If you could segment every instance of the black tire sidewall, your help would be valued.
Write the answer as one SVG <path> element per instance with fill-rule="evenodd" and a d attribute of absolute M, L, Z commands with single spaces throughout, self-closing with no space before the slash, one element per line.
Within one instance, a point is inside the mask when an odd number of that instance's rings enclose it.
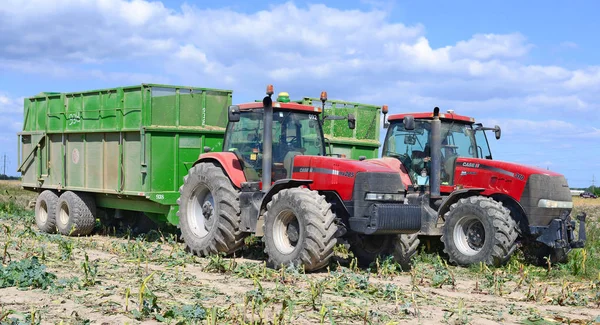
<path fill-rule="evenodd" d="M 266 219 L 265 222 L 265 232 L 264 230 L 265 243 L 267 247 L 274 247 L 268 253 L 271 260 L 284 261 L 282 264 L 298 266 L 301 262 L 301 254 L 304 248 L 305 242 L 307 239 L 307 222 L 306 217 L 308 213 L 302 207 L 302 205 L 297 206 L 294 202 L 278 200 L 276 204 L 273 204 L 269 210 L 269 216 L 273 216 Z M 295 216 L 298 221 L 299 229 L 298 240 L 294 249 L 291 253 L 285 254 L 278 250 L 274 240 L 273 234 L 275 222 L 278 218 L 279 214 L 289 209 Z M 274 267 L 278 267 L 281 265 L 271 265 Z"/>
<path fill-rule="evenodd" d="M 195 217 L 188 214 L 188 205 L 195 191 L 198 187 L 203 186 L 207 188 L 213 198 L 214 206 L 213 218 L 220 218 L 219 213 L 221 207 L 218 198 L 218 187 L 213 184 L 207 176 L 203 173 L 192 171 L 188 175 L 189 178 L 183 186 L 183 191 L 180 198 L 181 200 L 180 211 L 181 213 L 180 228 L 187 244 L 192 251 L 199 251 L 209 243 L 213 241 L 218 227 L 218 220 L 213 220 L 212 226 L 204 237 L 200 237 L 194 233 L 188 220 Z M 198 165 L 193 168 L 202 168 Z"/>
<path fill-rule="evenodd" d="M 446 252 L 457 264 L 465 266 L 481 262 L 488 263 L 492 263 L 493 251 L 495 244 L 495 235 L 496 231 L 493 222 L 493 218 L 488 216 L 486 210 L 478 205 L 470 204 L 461 204 L 449 212 L 443 230 L 443 234 Z M 462 217 L 467 215 L 471 215 L 477 218 L 483 225 L 485 233 L 485 239 L 483 247 L 477 254 L 471 256 L 463 254 L 456 246 L 456 240 L 454 237 L 454 231 L 458 222 Z"/>
<path fill-rule="evenodd" d="M 364 266 L 368 266 L 375 261 L 379 257 L 380 259 L 393 254 L 393 248 L 395 235 L 365 235 L 354 233 L 349 235 L 347 239 L 350 244 L 350 249 L 358 261 L 359 265 Z M 382 240 L 383 243 L 377 252 L 371 252 L 365 249 L 363 245 L 365 241 L 369 241 L 372 240 Z"/>

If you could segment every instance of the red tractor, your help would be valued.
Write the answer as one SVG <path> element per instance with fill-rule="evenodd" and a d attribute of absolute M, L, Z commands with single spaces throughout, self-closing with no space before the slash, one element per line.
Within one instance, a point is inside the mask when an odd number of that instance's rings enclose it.
<path fill-rule="evenodd" d="M 325 156 L 325 146 L 322 128 L 322 119 L 347 119 L 350 128 L 354 128 L 354 116 L 320 116 L 322 108 L 292 103 L 284 95 L 279 102 L 272 102 L 273 89 L 271 85 L 262 103 L 253 103 L 231 106 L 228 115 L 229 119 L 222 152 L 210 152 L 207 148 L 189 171 L 180 189 L 179 208 L 179 224 L 186 246 L 196 255 L 207 255 L 221 252 L 232 253 L 242 246 L 247 235 L 252 234 L 263 237 L 270 266 L 301 265 L 308 271 L 318 269 L 327 265 L 338 239 L 345 238 L 351 242 L 351 248 L 364 263 L 373 260 L 379 247 L 392 241 L 397 234 L 417 233 L 421 228 L 421 205 L 405 205 L 405 188 L 397 171 L 379 162 L 357 161 Z M 322 93 L 321 100 L 326 102 L 326 93 Z"/>
<path fill-rule="evenodd" d="M 464 266 L 482 262 L 497 265 L 507 262 L 517 247 L 517 243 L 522 243 L 526 256 L 536 263 L 543 263 L 546 256 L 554 262 L 564 262 L 570 249 L 583 247 L 585 240 L 585 214 L 577 215 L 579 222 L 578 241 L 574 237 L 576 223 L 569 217 L 573 206 L 569 187 L 564 176 L 555 172 L 517 164 L 493 160 L 485 132 L 491 129 L 498 140 L 502 132 L 499 127 L 487 128 L 475 123 L 475 119 L 455 114 L 452 110 L 441 114 L 437 106 L 432 113 L 412 113 L 391 115 L 385 125 L 388 129 L 383 148 L 383 158 L 378 161 L 400 171 L 407 206 L 422 206 L 422 226 L 418 235 L 439 237 L 451 262 Z M 382 112 L 387 113 L 387 106 Z"/>

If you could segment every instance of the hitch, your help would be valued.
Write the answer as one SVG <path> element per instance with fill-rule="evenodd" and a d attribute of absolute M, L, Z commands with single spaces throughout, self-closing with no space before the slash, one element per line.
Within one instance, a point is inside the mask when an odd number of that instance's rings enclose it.
<path fill-rule="evenodd" d="M 577 219 L 580 223 L 579 222 L 578 240 L 570 243 L 571 248 L 583 248 L 585 244 L 586 238 L 585 228 L 586 214 L 585 212 L 582 212 L 576 216 Z"/>

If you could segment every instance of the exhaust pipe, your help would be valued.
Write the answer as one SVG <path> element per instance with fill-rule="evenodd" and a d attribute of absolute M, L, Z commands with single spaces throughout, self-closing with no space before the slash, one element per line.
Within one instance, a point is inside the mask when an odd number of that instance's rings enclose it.
<path fill-rule="evenodd" d="M 273 86 L 269 85 L 267 88 L 267 96 L 264 97 L 263 102 L 264 111 L 263 112 L 263 125 L 264 129 L 263 134 L 263 146 L 262 169 L 262 189 L 263 193 L 267 193 L 271 187 L 272 159 L 272 146 L 273 112 L 272 101 L 271 97 L 273 93 Z"/>
<path fill-rule="evenodd" d="M 441 196 L 440 192 L 441 174 L 441 121 L 439 117 L 439 108 L 435 106 L 433 113 L 433 119 L 431 123 L 431 133 L 430 154 L 431 160 L 430 183 L 430 189 L 431 197 L 432 201 L 440 198 Z"/>

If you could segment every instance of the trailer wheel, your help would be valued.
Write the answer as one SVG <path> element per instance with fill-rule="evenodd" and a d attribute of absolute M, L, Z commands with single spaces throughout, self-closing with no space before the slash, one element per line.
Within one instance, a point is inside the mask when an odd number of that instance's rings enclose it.
<path fill-rule="evenodd" d="M 450 262 L 463 266 L 466 266 L 482 262 L 491 265 L 499 266 L 507 262 L 516 249 L 516 239 L 518 234 L 516 222 L 511 218 L 509 210 L 500 203 L 490 198 L 478 196 L 461 199 L 451 206 L 449 211 L 445 215 L 445 223 L 442 234 L 441 240 L 444 244 L 444 252 L 448 254 Z"/>
<path fill-rule="evenodd" d="M 181 230 L 183 239 L 188 249 L 196 255 L 205 256 L 222 252 L 229 255 L 241 247 L 247 234 L 241 231 L 241 221 L 239 203 L 239 192 L 233 186 L 230 180 L 224 173 L 221 168 L 209 163 L 200 163 L 189 170 L 188 175 L 184 177 L 184 183 L 180 188 L 180 197 L 177 202 L 179 206 L 179 226 Z"/>
<path fill-rule="evenodd" d="M 75 236 L 84 236 L 89 234 L 93 231 L 95 224 L 95 219 L 96 209 L 95 202 L 93 198 L 84 193 L 75 193 L 71 191 L 65 191 L 59 198 L 56 207 L 56 225 L 59 232 L 64 235 Z"/>
<path fill-rule="evenodd" d="M 420 241 L 417 234 L 402 234 L 396 236 L 394 243 L 393 252 L 394 260 L 401 265 L 402 271 L 409 271 L 412 266 L 412 258 L 416 255 L 417 251 Z"/>
<path fill-rule="evenodd" d="M 349 235 L 347 239 L 350 245 L 350 249 L 358 261 L 358 264 L 364 267 L 368 266 L 372 263 L 375 262 L 378 257 L 381 258 L 392 254 L 395 235 L 367 235 L 354 233 Z"/>
<path fill-rule="evenodd" d="M 272 201 L 268 203 L 263 225 L 265 250 L 269 258 L 269 266 L 276 267 L 291 265 L 296 266 L 303 265 L 306 271 L 316 270 L 326 266 L 333 255 L 333 250 L 337 240 L 334 236 L 338 228 L 334 221 L 335 217 L 331 210 L 331 206 L 323 196 L 306 188 L 292 188 L 282 190 L 273 197 Z"/>
<path fill-rule="evenodd" d="M 56 233 L 56 208 L 58 201 L 58 196 L 53 192 L 49 190 L 44 190 L 37 198 L 35 208 L 35 219 L 37 227 L 44 233 Z"/>

